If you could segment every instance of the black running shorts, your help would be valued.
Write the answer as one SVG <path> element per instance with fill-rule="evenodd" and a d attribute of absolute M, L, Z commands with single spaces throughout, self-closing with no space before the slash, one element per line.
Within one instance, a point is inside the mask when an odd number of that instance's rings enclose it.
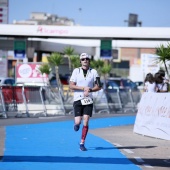
<path fill-rule="evenodd" d="M 76 101 L 74 101 L 73 106 L 74 111 L 74 115 L 75 117 L 79 116 L 88 115 L 91 117 L 92 117 L 93 108 L 93 104 L 86 105 L 82 105 L 80 100 Z"/>

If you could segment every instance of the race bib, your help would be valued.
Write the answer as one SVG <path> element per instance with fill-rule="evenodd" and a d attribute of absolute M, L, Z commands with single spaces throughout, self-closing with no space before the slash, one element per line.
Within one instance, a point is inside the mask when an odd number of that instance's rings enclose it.
<path fill-rule="evenodd" d="M 81 100 L 82 105 L 88 105 L 93 103 L 93 100 L 89 97 L 87 97 Z"/>

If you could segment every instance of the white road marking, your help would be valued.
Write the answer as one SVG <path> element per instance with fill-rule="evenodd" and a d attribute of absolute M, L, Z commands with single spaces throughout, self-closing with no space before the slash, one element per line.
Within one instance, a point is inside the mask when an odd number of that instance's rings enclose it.
<path fill-rule="evenodd" d="M 58 116 L 60 117 L 54 116 L 50 116 L 52 117 L 37 117 L 40 119 L 54 119 L 63 118 L 65 116 Z"/>
<path fill-rule="evenodd" d="M 139 157 L 133 157 L 135 158 L 137 162 L 144 162 L 144 160 Z"/>
<path fill-rule="evenodd" d="M 107 140 L 106 139 L 107 142 L 112 143 L 111 141 Z"/>
<path fill-rule="evenodd" d="M 112 143 L 116 146 L 121 147 L 122 145 L 116 143 Z"/>
<path fill-rule="evenodd" d="M 124 151 L 130 154 L 134 153 L 134 152 L 128 149 L 123 149 Z"/>
<path fill-rule="evenodd" d="M 145 166 L 147 168 L 153 168 L 151 165 L 147 164 L 143 164 L 143 166 Z"/>

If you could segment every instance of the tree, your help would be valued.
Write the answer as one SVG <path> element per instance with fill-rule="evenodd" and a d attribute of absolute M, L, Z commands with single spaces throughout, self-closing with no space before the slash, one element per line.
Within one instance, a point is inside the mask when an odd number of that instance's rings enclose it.
<path fill-rule="evenodd" d="M 59 87 L 61 88 L 61 82 L 59 76 L 58 67 L 61 63 L 62 65 L 63 59 L 63 58 L 61 54 L 56 52 L 53 53 L 47 58 L 50 65 L 55 67 L 56 75 L 56 79 Z"/>
<path fill-rule="evenodd" d="M 90 66 L 91 64 L 92 68 L 95 68 L 98 72 L 100 74 L 104 76 L 104 80 L 106 84 L 106 78 L 107 74 L 109 74 L 112 68 L 111 64 L 110 64 L 107 62 L 103 60 L 99 59 L 97 60 L 95 60 L 91 61 Z"/>
<path fill-rule="evenodd" d="M 78 55 L 74 55 L 70 56 L 70 59 L 72 67 L 75 68 L 80 67 L 80 60 Z"/>
<path fill-rule="evenodd" d="M 39 70 L 41 73 L 43 77 L 43 74 L 45 74 L 49 75 L 51 71 L 51 67 L 48 65 L 50 64 L 44 63 L 39 67 Z M 43 83 L 44 81 L 44 76 L 43 78 Z"/>
<path fill-rule="evenodd" d="M 90 62 L 90 66 L 93 68 L 94 68 L 99 72 L 97 73 L 101 74 L 101 69 L 104 65 L 104 61 L 100 59 L 96 60 L 94 60 Z"/>
<path fill-rule="evenodd" d="M 67 46 L 64 50 L 64 53 L 67 58 L 68 58 L 69 66 L 69 70 L 70 76 L 72 71 L 71 68 L 71 61 L 70 57 L 74 54 L 74 50 L 70 45 L 68 48 Z"/>
<path fill-rule="evenodd" d="M 157 62 L 162 63 L 164 64 L 166 72 L 169 78 L 169 72 L 167 67 L 166 62 L 170 60 L 170 46 L 169 42 L 166 48 L 162 43 L 159 47 L 156 48 L 156 53 L 159 57 L 158 56 Z"/>
<path fill-rule="evenodd" d="M 104 77 L 104 80 L 106 80 L 106 77 L 110 72 L 112 68 L 111 64 L 107 63 L 104 63 L 104 65 L 101 69 L 101 73 Z"/>
<path fill-rule="evenodd" d="M 39 72 L 40 70 L 41 74 L 45 74 L 44 73 L 48 75 L 49 75 L 51 71 L 51 67 L 48 65 L 50 64 L 44 63 L 39 67 Z"/>

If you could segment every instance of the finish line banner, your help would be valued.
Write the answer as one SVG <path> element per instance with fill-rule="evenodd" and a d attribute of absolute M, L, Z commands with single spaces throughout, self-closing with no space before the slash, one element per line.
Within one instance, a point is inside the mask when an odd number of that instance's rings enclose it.
<path fill-rule="evenodd" d="M 170 140 L 170 102 L 169 104 L 170 98 L 170 93 L 147 93 L 147 92 L 143 94 L 139 104 L 138 110 L 135 122 L 134 128 L 134 132 L 140 134 L 157 138 L 168 140 Z"/>

